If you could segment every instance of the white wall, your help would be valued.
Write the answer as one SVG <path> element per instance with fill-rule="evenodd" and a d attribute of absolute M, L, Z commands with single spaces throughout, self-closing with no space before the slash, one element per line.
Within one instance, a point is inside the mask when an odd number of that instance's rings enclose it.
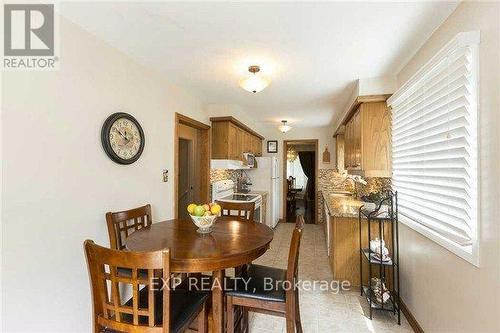
<path fill-rule="evenodd" d="M 173 217 L 173 182 L 163 183 L 161 175 L 163 167 L 168 169 L 173 180 L 173 154 L 174 112 L 179 112 L 205 122 L 208 118 L 202 109 L 198 100 L 176 87 L 170 85 L 161 77 L 139 65 L 61 17 L 61 70 L 54 72 L 7 72 L 2 75 L 3 111 L 2 133 L 3 153 L 3 197 L 2 206 L 3 262 L 2 272 L 3 286 L 3 331 L 89 332 L 91 328 L 91 302 L 88 278 L 82 243 L 89 238 L 100 244 L 109 245 L 104 216 L 107 211 L 125 209 L 151 202 L 155 221 Z M 104 154 L 100 140 L 100 129 L 107 116 L 118 111 L 129 112 L 135 116 L 143 126 L 146 142 L 143 155 L 136 163 L 126 166 L 115 164 Z"/>
<path fill-rule="evenodd" d="M 438 28 L 427 42 L 401 71 L 398 76 L 399 86 L 406 81 L 442 47 L 459 32 L 481 30 L 479 111 L 480 127 L 480 162 L 481 166 L 480 195 L 480 268 L 476 267 L 404 225 L 400 226 L 402 296 L 411 311 L 426 332 L 500 332 L 500 326 L 500 240 L 499 207 L 498 203 L 500 183 L 499 178 L 499 122 L 500 70 L 499 65 L 500 53 L 500 3 L 496 2 L 487 3 L 463 2 L 449 18 Z"/>

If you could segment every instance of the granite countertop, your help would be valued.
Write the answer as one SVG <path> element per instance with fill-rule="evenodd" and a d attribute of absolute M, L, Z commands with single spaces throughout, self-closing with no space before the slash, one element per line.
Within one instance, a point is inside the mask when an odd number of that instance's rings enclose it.
<path fill-rule="evenodd" d="M 336 196 L 335 197 L 333 193 L 323 192 L 323 197 L 327 205 L 328 210 L 331 216 L 338 217 L 358 218 L 359 207 L 363 205 L 363 202 L 352 197 Z"/>
<path fill-rule="evenodd" d="M 356 199 L 352 197 L 338 196 L 331 192 L 323 192 L 323 197 L 327 205 L 330 216 L 337 217 L 354 218 L 358 219 L 359 209 L 361 206 L 365 206 L 364 213 L 366 214 L 375 209 L 376 207 L 375 203 L 364 202 L 360 200 Z M 378 216 L 382 217 L 386 217 L 387 213 L 387 206 L 382 206 L 386 208 L 379 211 L 381 212 Z M 362 218 L 366 218 L 366 215 L 362 215 Z"/>

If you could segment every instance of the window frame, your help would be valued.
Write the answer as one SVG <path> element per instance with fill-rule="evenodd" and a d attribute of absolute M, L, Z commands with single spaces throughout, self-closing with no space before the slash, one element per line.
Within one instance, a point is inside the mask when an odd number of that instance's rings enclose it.
<path fill-rule="evenodd" d="M 420 223 L 400 214 L 399 219 L 402 223 L 472 264 L 479 267 L 480 263 L 480 249 L 481 211 L 480 198 L 481 190 L 480 186 L 481 172 L 481 141 L 479 129 L 480 119 L 480 111 L 479 94 L 480 90 L 479 79 L 479 55 L 480 31 L 471 31 L 469 32 L 463 32 L 458 34 L 440 50 L 424 65 L 395 93 L 387 100 L 387 104 L 391 107 L 395 103 L 414 91 L 415 87 L 422 81 L 430 70 L 452 52 L 462 47 L 470 47 L 473 53 L 471 67 L 471 75 L 475 89 L 473 93 L 473 106 L 476 118 L 475 128 L 476 142 L 477 149 L 475 159 L 476 192 L 475 193 L 475 224 L 473 228 L 471 250 L 470 252 L 437 232 L 425 226 Z"/>

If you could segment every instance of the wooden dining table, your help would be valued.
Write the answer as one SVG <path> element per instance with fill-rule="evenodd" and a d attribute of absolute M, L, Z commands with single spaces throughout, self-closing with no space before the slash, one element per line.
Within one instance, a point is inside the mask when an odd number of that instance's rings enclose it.
<path fill-rule="evenodd" d="M 171 257 L 170 268 L 172 272 L 181 273 L 190 273 L 213 272 L 213 279 L 220 281 L 213 284 L 212 297 L 213 332 L 224 333 L 224 292 L 222 286 L 224 287 L 225 269 L 240 266 L 255 260 L 266 252 L 273 237 L 273 230 L 264 224 L 238 220 L 231 217 L 219 217 L 214 224 L 212 233 L 206 234 L 197 233 L 197 227 L 189 220 L 176 219 L 158 222 L 134 232 L 124 242 L 125 247 L 132 251 L 154 251 L 169 248 Z"/>

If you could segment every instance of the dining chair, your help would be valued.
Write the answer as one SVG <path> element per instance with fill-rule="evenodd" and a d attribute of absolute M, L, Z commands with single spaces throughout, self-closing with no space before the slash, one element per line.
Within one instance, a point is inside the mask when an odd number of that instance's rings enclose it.
<path fill-rule="evenodd" d="M 152 223 L 151 204 L 146 204 L 148 205 L 124 211 L 106 213 L 106 218 L 110 243 L 110 247 L 114 249 L 122 250 L 125 248 L 123 241 L 132 233 L 144 227 L 150 226 Z"/>
<path fill-rule="evenodd" d="M 221 216 L 232 216 L 236 217 L 241 220 L 249 221 L 253 221 L 254 217 L 255 203 L 253 202 L 232 202 L 216 201 L 216 203 L 220 205 L 222 209 L 221 210 Z"/>
<path fill-rule="evenodd" d="M 197 328 L 199 333 L 208 332 L 208 314 L 206 304 L 208 293 L 199 291 L 189 291 L 170 288 L 170 256 L 169 249 L 151 252 L 141 252 L 123 251 L 107 248 L 97 245 L 92 240 L 86 240 L 84 244 L 91 285 L 93 305 L 93 332 L 120 332 L 151 333 L 183 332 L 197 319 Z M 122 298 L 122 293 L 126 286 L 131 290 L 131 296 L 126 302 Z M 122 275 L 118 268 L 125 268 L 131 271 L 131 275 Z"/>
<path fill-rule="evenodd" d="M 257 312 L 279 316 L 286 318 L 286 332 L 289 333 L 297 332 L 302 333 L 302 329 L 300 316 L 298 290 L 294 287 L 298 272 L 298 263 L 300 243 L 304 225 L 304 221 L 303 217 L 298 215 L 292 237 L 288 259 L 288 265 L 286 270 L 270 267 L 252 264 L 248 265 L 242 276 L 245 280 L 239 279 L 233 279 L 228 286 L 226 293 L 227 329 L 228 333 L 234 333 L 234 312 L 236 307 L 241 307 L 246 311 Z M 272 283 L 273 289 L 266 288 Z"/>

